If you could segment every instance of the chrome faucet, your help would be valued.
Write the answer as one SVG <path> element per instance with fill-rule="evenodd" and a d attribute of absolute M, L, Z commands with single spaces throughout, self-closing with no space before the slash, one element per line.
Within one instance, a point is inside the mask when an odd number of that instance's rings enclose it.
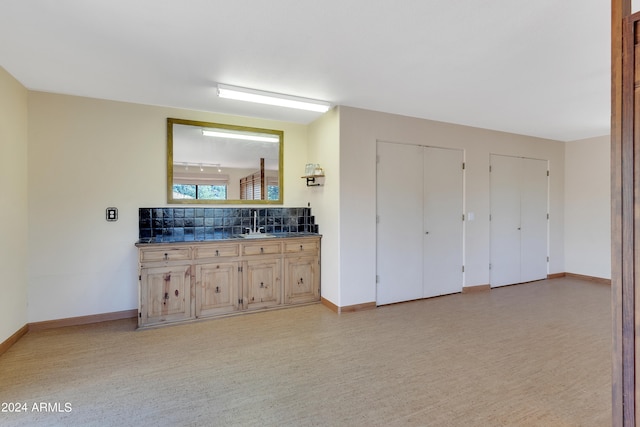
<path fill-rule="evenodd" d="M 245 227 L 248 232 L 248 234 L 257 234 L 261 232 L 261 230 L 264 230 L 264 227 L 258 227 L 257 222 L 258 216 L 257 211 L 258 210 L 254 211 L 253 222 L 253 227 Z"/>

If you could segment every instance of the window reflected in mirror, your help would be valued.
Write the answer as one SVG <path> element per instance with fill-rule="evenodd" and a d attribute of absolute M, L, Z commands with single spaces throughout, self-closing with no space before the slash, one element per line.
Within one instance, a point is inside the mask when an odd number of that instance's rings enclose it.
<path fill-rule="evenodd" d="M 168 203 L 259 203 L 282 204 L 283 148 L 283 131 L 277 130 L 256 128 L 169 118 L 167 122 L 168 158 Z"/>

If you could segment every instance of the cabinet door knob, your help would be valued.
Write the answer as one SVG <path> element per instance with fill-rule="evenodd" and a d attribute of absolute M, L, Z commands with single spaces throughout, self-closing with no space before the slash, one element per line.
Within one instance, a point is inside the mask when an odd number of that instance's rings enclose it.
<path fill-rule="evenodd" d="M 176 297 L 180 296 L 179 295 L 179 292 L 176 288 L 175 292 L 174 292 Z"/>
<path fill-rule="evenodd" d="M 300 245 L 300 249 L 302 252 L 303 248 L 303 245 Z"/>
<path fill-rule="evenodd" d="M 303 279 L 302 276 L 298 282 L 298 286 L 299 285 L 305 284 L 303 283 Z"/>
<path fill-rule="evenodd" d="M 260 250 L 262 254 L 264 252 L 264 248 L 261 247 Z"/>
<path fill-rule="evenodd" d="M 262 281 L 260 284 L 260 288 L 264 288 L 264 284 Z"/>
<path fill-rule="evenodd" d="M 164 253 L 164 259 L 167 260 L 168 260 L 168 253 Z"/>
<path fill-rule="evenodd" d="M 219 250 L 216 249 L 215 253 L 217 257 L 218 255 L 219 257 Z"/>
<path fill-rule="evenodd" d="M 219 287 L 217 286 L 216 285 L 215 292 L 216 293 L 220 293 Z"/>

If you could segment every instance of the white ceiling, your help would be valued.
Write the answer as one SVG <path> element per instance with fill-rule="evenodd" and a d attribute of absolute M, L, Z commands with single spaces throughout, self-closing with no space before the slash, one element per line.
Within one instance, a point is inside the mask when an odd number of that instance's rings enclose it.
<path fill-rule="evenodd" d="M 609 134 L 610 111 L 610 2 L 601 0 L 321 0 L 120 0 L 98 1 L 76 0 L 0 0 L 0 64 L 28 89 L 106 99 L 308 123 L 317 115 L 217 98 L 214 84 L 221 83 L 323 100 L 342 105 L 566 141 Z"/>

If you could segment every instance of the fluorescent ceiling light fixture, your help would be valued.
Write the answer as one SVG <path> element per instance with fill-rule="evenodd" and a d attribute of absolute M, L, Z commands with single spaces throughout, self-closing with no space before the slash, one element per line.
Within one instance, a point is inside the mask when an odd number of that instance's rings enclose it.
<path fill-rule="evenodd" d="M 278 136 L 264 136 L 252 134 L 251 135 L 239 133 L 235 133 L 222 131 L 218 131 L 203 129 L 202 132 L 203 136 L 245 140 L 265 142 L 279 142 L 280 140 Z"/>
<path fill-rule="evenodd" d="M 330 109 L 330 105 L 328 102 L 309 99 L 249 89 L 244 88 L 218 84 L 218 97 L 239 100 L 272 105 L 324 113 Z"/>

